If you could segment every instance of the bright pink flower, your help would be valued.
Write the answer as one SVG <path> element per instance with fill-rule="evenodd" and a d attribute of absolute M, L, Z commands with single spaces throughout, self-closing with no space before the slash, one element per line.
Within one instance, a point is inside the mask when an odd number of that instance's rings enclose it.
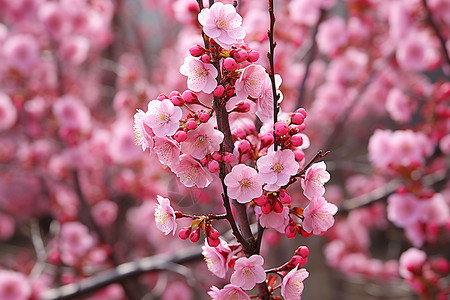
<path fill-rule="evenodd" d="M 439 59 L 439 49 L 438 51 L 436 40 L 432 37 L 430 32 L 426 31 L 411 30 L 407 37 L 403 39 L 398 45 L 396 53 L 396 57 L 399 65 L 406 70 L 421 71 L 430 69 Z"/>
<path fill-rule="evenodd" d="M 29 300 L 32 292 L 30 284 L 27 277 L 26 277 L 21 273 L 16 272 L 7 270 L 0 270 L 0 299 L 5 300 Z"/>
<path fill-rule="evenodd" d="M 57 37 L 62 36 L 66 34 L 70 31 L 71 27 L 70 23 L 70 19 L 66 11 L 61 7 L 60 3 L 52 2 L 45 2 L 40 4 L 38 12 L 38 18 L 49 32 Z"/>
<path fill-rule="evenodd" d="M 192 155 L 194 158 L 201 159 L 212 152 L 220 150 L 220 144 L 223 140 L 223 133 L 215 129 L 211 123 L 203 123 L 194 130 L 187 131 L 187 139 L 182 143 L 181 148 L 183 153 Z"/>
<path fill-rule="evenodd" d="M 136 138 L 136 145 L 141 145 L 144 152 L 148 148 L 152 150 L 154 143 L 154 139 L 153 141 L 154 134 L 148 123 L 150 116 L 147 112 L 143 112 L 142 110 L 138 109 L 134 116 L 134 130 Z"/>
<path fill-rule="evenodd" d="M 59 51 L 61 58 L 65 61 L 69 62 L 73 64 L 78 65 L 84 62 L 87 58 L 90 46 L 90 43 L 88 39 L 82 36 L 78 35 L 66 36 L 61 42 L 61 45 Z"/>
<path fill-rule="evenodd" d="M 209 292 L 208 293 L 212 300 L 250 300 L 251 298 L 238 286 L 230 284 L 228 284 L 222 289 L 218 289 L 217 287 L 213 286 L 211 287 L 211 291 Z"/>
<path fill-rule="evenodd" d="M 289 272 L 283 279 L 281 287 L 281 294 L 285 300 L 297 300 L 301 299 L 301 295 L 303 291 L 304 287 L 303 282 L 309 275 L 305 268 L 298 269 L 297 265 L 296 267 Z"/>
<path fill-rule="evenodd" d="M 324 234 L 327 230 L 333 226 L 334 222 L 333 214 L 334 215 L 336 214 L 338 209 L 336 205 L 328 202 L 322 197 L 315 197 L 304 210 L 303 214 L 304 218 L 302 225 L 303 229 L 310 234 L 311 232 L 316 235 L 320 235 Z"/>
<path fill-rule="evenodd" d="M 175 133 L 179 127 L 179 122 L 183 113 L 179 107 L 175 107 L 169 99 L 164 99 L 163 101 L 155 100 L 150 101 L 148 105 L 148 115 L 145 119 L 146 123 L 153 131 L 155 135 L 161 137 L 165 136 L 169 136 Z"/>
<path fill-rule="evenodd" d="M 157 154 L 159 161 L 163 164 L 167 166 L 171 166 L 171 165 L 179 160 L 180 152 L 180 147 L 178 143 L 174 139 L 166 137 L 155 137 L 154 140 L 155 142 L 153 150 Z"/>
<path fill-rule="evenodd" d="M 392 88 L 389 93 L 386 100 L 386 109 L 393 120 L 406 123 L 411 120 L 412 111 L 413 107 L 411 102 L 407 96 L 398 88 Z"/>
<path fill-rule="evenodd" d="M 245 290 L 249 290 L 253 288 L 256 283 L 260 283 L 266 280 L 266 275 L 263 267 L 264 259 L 259 255 L 253 255 L 248 258 L 244 257 L 240 258 L 235 262 L 234 271 L 230 279 L 230 283 L 234 285 L 238 286 Z"/>
<path fill-rule="evenodd" d="M 65 223 L 61 226 L 60 237 L 60 242 L 59 247 L 61 251 L 61 258 L 63 262 L 69 265 L 74 265 L 80 257 L 84 256 L 93 247 L 95 243 L 94 238 L 90 235 L 89 230 L 86 226 L 78 222 L 69 222 Z"/>
<path fill-rule="evenodd" d="M 188 77 L 187 82 L 188 88 L 195 92 L 199 92 L 202 91 L 209 94 L 213 92 L 217 85 L 216 76 L 217 78 L 218 73 L 216 69 L 213 65 L 209 63 L 205 63 L 200 60 L 196 58 L 190 57 L 186 57 L 183 64 L 179 70 L 181 74 Z"/>
<path fill-rule="evenodd" d="M 205 245 L 201 247 L 203 249 L 202 253 L 205 258 L 206 263 L 209 270 L 216 276 L 221 278 L 225 278 L 226 273 L 229 267 L 229 264 L 232 257 L 239 249 L 233 252 L 228 245 L 224 240 L 220 239 L 220 244 L 216 247 L 210 247 L 205 239 Z"/>
<path fill-rule="evenodd" d="M 272 228 L 276 230 L 281 233 L 285 233 L 285 229 L 289 222 L 289 208 L 287 207 L 283 207 L 283 211 L 280 213 L 276 213 L 273 209 L 270 213 L 266 214 L 262 213 L 261 209 L 259 206 L 255 206 L 255 213 L 257 218 L 258 218 L 261 225 L 262 226 L 266 228 Z"/>
<path fill-rule="evenodd" d="M 10 37 L 6 40 L 3 46 L 4 61 L 12 67 L 19 69 L 21 71 L 25 71 L 30 68 L 38 61 L 39 57 L 39 46 L 36 40 L 32 35 L 24 34 L 19 34 Z"/>
<path fill-rule="evenodd" d="M 301 185 L 303 189 L 304 194 L 307 198 L 311 200 L 317 197 L 323 196 L 325 191 L 324 184 L 330 180 L 330 174 L 326 171 L 326 167 L 325 162 L 314 163 L 305 173 L 305 178 L 301 180 Z"/>
<path fill-rule="evenodd" d="M 4 131 L 10 129 L 15 123 L 17 119 L 17 111 L 10 97 L 4 93 L 0 93 L 0 131 Z"/>
<path fill-rule="evenodd" d="M 118 206 L 115 202 L 107 200 L 102 200 L 94 205 L 92 208 L 92 216 L 95 221 L 99 226 L 106 227 L 112 224 L 116 219 L 118 211 Z"/>
<path fill-rule="evenodd" d="M 228 193 L 230 197 L 235 199 L 241 203 L 246 203 L 262 195 L 262 190 L 263 180 L 259 176 L 257 172 L 254 168 L 247 166 L 243 164 L 240 164 L 233 167 L 231 172 L 225 176 L 224 182 L 228 188 Z"/>
<path fill-rule="evenodd" d="M 259 171 L 259 175 L 262 180 L 266 183 L 264 189 L 268 191 L 275 191 L 288 183 L 292 175 L 296 174 L 299 168 L 299 164 L 295 161 L 295 157 L 293 152 L 289 149 L 281 150 L 274 152 L 273 148 L 270 148 L 266 156 L 261 157 L 257 161 L 257 166 Z"/>
<path fill-rule="evenodd" d="M 199 188 L 205 188 L 211 183 L 212 179 L 210 172 L 203 168 L 201 164 L 189 155 L 185 154 L 180 156 L 179 164 L 170 166 L 172 170 L 180 180 L 186 187 L 190 187 L 195 186 Z"/>
<path fill-rule="evenodd" d="M 262 91 L 256 103 L 256 114 L 264 124 L 273 123 L 273 97 L 272 84 L 269 76 L 266 76 L 262 89 Z M 280 97 L 277 103 L 281 103 L 283 98 L 283 94 L 278 90 L 282 82 L 281 76 L 277 74 L 275 76 L 275 84 L 277 89 L 277 93 Z"/>
<path fill-rule="evenodd" d="M 422 213 L 424 206 L 425 202 L 419 199 L 415 196 L 411 194 L 407 193 L 402 194 L 394 193 L 388 197 L 387 214 L 388 219 L 396 225 L 400 227 L 405 227 L 418 221 Z"/>
<path fill-rule="evenodd" d="M 426 263 L 427 257 L 426 253 L 421 250 L 414 248 L 410 248 L 401 254 L 399 261 L 399 272 L 400 276 L 406 279 L 411 279 L 415 276 L 413 271 L 421 271 L 425 263 Z"/>
<path fill-rule="evenodd" d="M 239 99 L 244 100 L 249 96 L 256 99 L 260 97 L 262 93 L 265 82 L 268 75 L 265 70 L 265 68 L 260 65 L 254 65 L 252 64 L 241 70 L 241 74 L 239 78 L 235 84 L 236 95 Z"/>
<path fill-rule="evenodd" d="M 220 2 L 216 2 L 209 8 L 204 8 L 198 16 L 199 23 L 203 26 L 203 30 L 205 34 L 212 38 L 222 47 L 226 49 L 230 49 L 232 44 L 238 42 L 238 40 L 242 40 L 246 35 L 245 31 L 242 27 L 242 18 L 236 11 L 235 7 L 230 4 L 224 4 Z"/>
<path fill-rule="evenodd" d="M 155 214 L 154 212 L 155 217 L 156 227 L 166 235 L 172 232 L 174 236 L 176 231 L 177 226 L 175 213 L 173 209 L 170 204 L 170 200 L 159 195 L 157 195 L 157 200 L 159 204 L 155 204 Z"/>

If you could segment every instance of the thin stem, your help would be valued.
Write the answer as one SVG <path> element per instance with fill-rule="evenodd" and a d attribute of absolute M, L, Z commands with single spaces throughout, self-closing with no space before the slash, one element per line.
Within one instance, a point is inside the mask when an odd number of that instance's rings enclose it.
<path fill-rule="evenodd" d="M 270 27 L 268 31 L 269 45 L 269 51 L 267 54 L 269 61 L 270 68 L 269 72 L 269 76 L 271 81 L 273 98 L 273 111 L 274 125 L 277 121 L 277 118 L 279 109 L 278 105 L 279 95 L 277 95 L 276 88 L 275 76 L 274 67 L 274 50 L 276 46 L 276 42 L 274 42 L 274 30 L 275 20 L 273 0 L 269 0 L 269 5 L 270 23 Z M 278 145 L 276 140 L 275 131 L 274 133 L 274 149 L 276 152 Z"/>

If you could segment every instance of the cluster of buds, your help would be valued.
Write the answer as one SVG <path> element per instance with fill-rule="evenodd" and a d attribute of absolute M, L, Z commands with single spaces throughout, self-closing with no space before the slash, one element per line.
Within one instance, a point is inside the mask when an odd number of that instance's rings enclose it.
<path fill-rule="evenodd" d="M 200 238 L 201 231 L 203 231 L 206 237 L 207 242 L 210 247 L 217 247 L 220 243 L 220 235 L 219 231 L 212 227 L 211 223 L 208 217 L 203 217 L 196 219 L 192 222 L 190 226 L 182 228 L 179 232 L 179 237 L 184 240 L 188 238 L 194 243 L 198 242 Z"/>

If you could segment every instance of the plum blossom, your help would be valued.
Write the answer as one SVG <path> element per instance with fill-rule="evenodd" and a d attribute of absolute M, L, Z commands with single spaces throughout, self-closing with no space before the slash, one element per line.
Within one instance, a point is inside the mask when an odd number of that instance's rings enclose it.
<path fill-rule="evenodd" d="M 234 285 L 238 286 L 245 290 L 249 290 L 253 288 L 256 283 L 260 283 L 266 280 L 266 276 L 263 266 L 264 260 L 262 256 L 258 255 L 252 255 L 250 258 L 242 257 L 236 260 L 234 268 L 235 270 L 232 275 L 230 279 L 230 283 Z"/>
<path fill-rule="evenodd" d="M 67 93 L 57 100 L 53 105 L 53 112 L 61 127 L 70 129 L 75 130 L 79 130 L 83 132 L 87 132 L 91 127 L 91 119 L 90 112 L 87 106 L 79 99 Z"/>
<path fill-rule="evenodd" d="M 295 159 L 294 153 L 290 149 L 280 150 L 275 152 L 271 147 L 266 156 L 261 157 L 257 161 L 257 166 L 259 171 L 259 175 L 266 185 L 264 189 L 268 191 L 275 191 L 288 183 L 290 179 L 291 175 L 295 175 L 299 169 L 299 165 Z"/>
<path fill-rule="evenodd" d="M 144 152 L 147 148 L 151 150 L 153 148 L 154 142 L 153 138 L 154 134 L 152 130 L 148 124 L 147 125 L 149 116 L 148 112 L 143 112 L 142 110 L 138 109 L 134 116 L 134 130 L 136 138 L 136 145 L 141 145 Z"/>
<path fill-rule="evenodd" d="M 387 214 L 388 219 L 396 225 L 400 227 L 405 227 L 418 221 L 423 211 L 425 202 L 420 200 L 415 196 L 411 194 L 407 193 L 402 194 L 394 193 L 388 197 Z"/>
<path fill-rule="evenodd" d="M 301 185 L 303 189 L 304 194 L 308 199 L 312 200 L 313 198 L 323 196 L 325 191 L 324 184 L 330 180 L 330 174 L 326 171 L 326 167 L 325 162 L 314 163 L 305 173 L 305 178 L 301 180 Z"/>
<path fill-rule="evenodd" d="M 99 226 L 106 227 L 112 224 L 116 219 L 118 211 L 118 206 L 115 202 L 107 200 L 102 200 L 94 205 L 92 208 L 92 215 L 94 220 Z"/>
<path fill-rule="evenodd" d="M 316 197 L 311 200 L 308 206 L 304 209 L 303 213 L 304 219 L 302 225 L 303 229 L 310 234 L 311 232 L 316 235 L 320 235 L 324 234 L 327 230 L 333 226 L 334 222 L 333 214 L 334 215 L 336 214 L 338 209 L 336 205 L 333 204 L 326 201 L 324 197 Z"/>
<path fill-rule="evenodd" d="M 305 268 L 298 269 L 298 266 L 297 266 L 289 272 L 283 279 L 281 287 L 281 294 L 285 300 L 297 300 L 301 299 L 301 295 L 303 291 L 304 287 L 303 282 L 309 275 Z"/>
<path fill-rule="evenodd" d="M 155 142 L 154 147 L 154 151 L 157 155 L 160 162 L 166 166 L 170 166 L 174 163 L 178 161 L 180 154 L 180 147 L 178 143 L 174 139 L 166 137 L 155 137 L 154 140 Z"/>
<path fill-rule="evenodd" d="M 171 166 L 171 169 L 186 187 L 190 187 L 195 186 L 199 188 L 204 188 L 208 186 L 211 182 L 212 178 L 209 172 L 204 169 L 201 164 L 189 155 L 184 154 L 179 157 L 179 163 Z"/>
<path fill-rule="evenodd" d="M 188 88 L 195 92 L 199 92 L 202 91 L 209 94 L 216 88 L 217 84 L 216 78 L 218 74 L 217 70 L 213 65 L 209 63 L 205 63 L 198 59 L 191 57 L 186 57 L 183 65 L 181 65 L 179 70 L 181 74 L 188 77 L 187 82 Z"/>
<path fill-rule="evenodd" d="M 0 270 L 0 299 L 5 300 L 26 300 L 30 299 L 32 292 L 31 286 L 27 278 L 21 273 L 16 272 L 7 270 Z"/>
<path fill-rule="evenodd" d="M 239 99 L 244 100 L 249 96 L 253 98 L 258 99 L 261 95 L 268 75 L 265 70 L 265 68 L 260 65 L 256 65 L 252 64 L 241 70 L 241 74 L 239 78 L 235 84 L 236 95 Z"/>
<path fill-rule="evenodd" d="M 187 135 L 187 139 L 182 143 L 181 148 L 183 153 L 192 155 L 194 158 L 201 159 L 212 152 L 219 150 L 220 144 L 223 140 L 224 136 L 222 132 L 215 130 L 212 124 L 208 123 L 203 123 L 194 130 L 188 131 Z"/>
<path fill-rule="evenodd" d="M 39 46 L 36 40 L 32 35 L 26 34 L 18 34 L 8 38 L 4 43 L 3 48 L 4 62 L 8 63 L 12 67 L 16 68 L 22 71 L 26 71 L 29 67 L 30 68 L 38 61 L 39 57 Z"/>
<path fill-rule="evenodd" d="M 257 100 L 256 105 L 256 114 L 259 118 L 264 124 L 271 123 L 273 124 L 273 102 L 274 104 L 273 97 L 272 84 L 269 76 L 267 76 L 265 80 L 263 85 L 261 94 Z M 275 82 L 277 93 L 280 97 L 277 102 L 280 104 L 283 98 L 283 94 L 278 90 L 282 82 L 281 76 L 275 73 Z"/>
<path fill-rule="evenodd" d="M 235 199 L 240 203 L 246 203 L 262 195 L 262 189 L 263 181 L 255 169 L 251 167 L 247 166 L 243 164 L 240 164 L 233 167 L 231 172 L 225 177 L 224 182 L 228 188 L 228 192 L 229 196 Z"/>
<path fill-rule="evenodd" d="M 202 253 L 205 258 L 206 263 L 209 270 L 216 276 L 224 279 L 229 266 L 230 261 L 235 252 L 239 251 L 239 247 L 237 250 L 233 251 L 224 240 L 220 239 L 220 244 L 216 247 L 210 247 L 205 239 L 205 244 L 202 248 Z"/>
<path fill-rule="evenodd" d="M 172 232 L 174 236 L 177 227 L 176 216 L 174 210 L 170 204 L 170 200 L 159 195 L 157 195 L 157 200 L 159 204 L 155 204 L 155 210 L 154 215 L 155 217 L 156 227 L 166 235 Z"/>
<path fill-rule="evenodd" d="M 211 290 L 208 294 L 211 298 L 213 300 L 250 300 L 251 298 L 238 286 L 232 284 L 228 284 L 222 289 L 218 289 L 217 287 L 213 286 L 212 285 Z"/>
<path fill-rule="evenodd" d="M 226 49 L 230 49 L 232 44 L 237 42 L 245 37 L 246 33 L 242 26 L 242 17 L 236 12 L 236 8 L 230 4 L 224 4 L 220 2 L 216 2 L 209 8 L 204 8 L 198 16 L 199 23 L 203 26 L 203 30 L 205 34 L 212 38 L 222 47 Z"/>
<path fill-rule="evenodd" d="M 392 119 L 401 122 L 410 122 L 412 115 L 412 109 L 413 107 L 410 100 L 401 90 L 397 88 L 393 88 L 389 93 L 386 100 L 386 109 Z"/>
<path fill-rule="evenodd" d="M 11 98 L 7 95 L 3 93 L 0 93 L 0 131 L 3 131 L 11 128 L 15 123 L 17 119 L 17 112 L 16 108 L 11 100 Z"/>
<path fill-rule="evenodd" d="M 411 248 L 402 253 L 399 260 L 399 272 L 400 276 L 406 279 L 411 279 L 415 276 L 414 274 L 414 270 L 420 271 L 426 262 L 427 258 L 427 254 L 423 251 L 415 248 Z"/>
<path fill-rule="evenodd" d="M 334 16 L 326 20 L 320 24 L 318 33 L 317 34 L 317 41 L 319 50 L 329 56 L 333 56 L 337 52 L 339 48 L 345 45 L 348 41 L 348 34 L 345 22 L 341 17 Z"/>
<path fill-rule="evenodd" d="M 273 209 L 270 213 L 266 214 L 262 213 L 261 209 L 259 206 L 255 206 L 255 213 L 257 218 L 258 218 L 261 225 L 262 226 L 266 228 L 272 228 L 276 230 L 281 233 L 285 233 L 285 229 L 289 222 L 289 208 L 287 207 L 283 207 L 283 211 L 280 213 L 276 213 Z"/>
<path fill-rule="evenodd" d="M 170 100 L 164 99 L 163 101 L 153 100 L 149 102 L 148 107 L 148 114 L 145 119 L 146 123 L 153 131 L 155 135 L 161 137 L 171 135 L 175 133 L 179 127 L 179 122 L 181 118 L 182 112 L 180 108 L 174 106 Z"/>

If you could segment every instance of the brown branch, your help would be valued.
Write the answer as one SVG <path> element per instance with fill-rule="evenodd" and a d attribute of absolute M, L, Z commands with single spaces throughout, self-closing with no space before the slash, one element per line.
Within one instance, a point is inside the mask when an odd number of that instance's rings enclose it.
<path fill-rule="evenodd" d="M 274 11 L 273 0 L 269 0 L 268 8 L 270 16 L 270 27 L 268 31 L 269 45 L 269 51 L 267 55 L 269 62 L 270 69 L 269 71 L 269 75 L 271 82 L 272 87 L 273 103 L 273 111 L 274 125 L 277 121 L 277 118 L 279 109 L 278 105 L 278 101 L 281 96 L 277 95 L 276 88 L 275 76 L 274 67 L 274 50 L 276 46 L 276 42 L 274 42 L 274 32 L 275 18 Z M 277 150 L 278 145 L 276 140 L 275 131 L 274 132 L 274 150 Z"/>

